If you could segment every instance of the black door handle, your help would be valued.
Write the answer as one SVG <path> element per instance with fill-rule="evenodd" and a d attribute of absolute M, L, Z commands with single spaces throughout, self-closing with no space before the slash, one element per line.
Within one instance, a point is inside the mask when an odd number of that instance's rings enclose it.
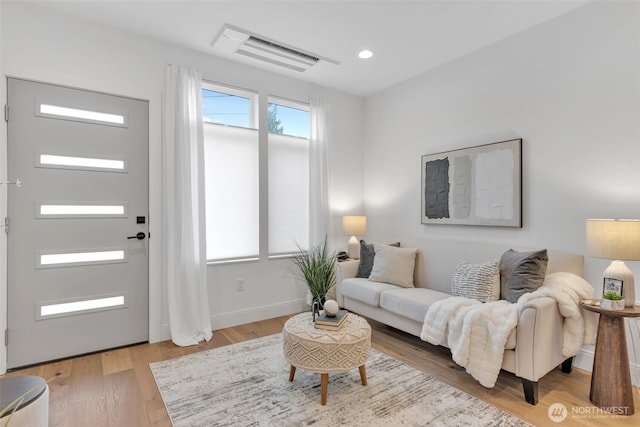
<path fill-rule="evenodd" d="M 139 232 L 134 236 L 130 236 L 126 238 L 129 239 L 134 239 L 134 238 L 139 240 L 143 240 L 145 237 L 145 233 L 143 232 Z"/>

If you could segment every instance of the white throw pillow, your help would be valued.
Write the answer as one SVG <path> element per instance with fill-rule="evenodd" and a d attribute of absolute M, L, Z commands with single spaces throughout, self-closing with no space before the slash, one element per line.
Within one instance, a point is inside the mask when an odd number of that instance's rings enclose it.
<path fill-rule="evenodd" d="M 451 289 L 452 295 L 470 298 L 482 302 L 497 301 L 500 297 L 500 284 L 499 261 L 497 260 L 487 262 L 478 264 L 472 264 L 465 262 L 460 262 L 456 267 L 452 276 Z"/>
<path fill-rule="evenodd" d="M 388 283 L 407 288 L 414 287 L 414 282 L 413 278 L 414 274 L 415 260 L 417 248 L 400 248 L 376 243 L 374 244 L 375 256 L 373 265 L 369 280 Z"/>

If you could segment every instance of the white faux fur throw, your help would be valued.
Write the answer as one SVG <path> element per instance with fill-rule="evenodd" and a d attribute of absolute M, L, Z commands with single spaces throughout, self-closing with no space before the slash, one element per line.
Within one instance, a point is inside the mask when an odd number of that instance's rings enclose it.
<path fill-rule="evenodd" d="M 579 304 L 580 300 L 593 298 L 594 288 L 583 278 L 574 274 L 566 272 L 556 272 L 546 276 L 543 286 L 532 293 L 522 295 L 518 301 L 518 305 L 524 306 L 529 301 L 537 297 L 546 296 L 553 298 L 557 301 L 559 311 L 565 319 L 563 333 L 563 355 L 568 358 L 576 355 L 583 345 L 594 344 L 597 330 L 597 317 L 595 313 L 582 309 Z"/>
<path fill-rule="evenodd" d="M 595 340 L 596 321 L 594 316 L 578 307 L 580 299 L 593 297 L 593 288 L 583 278 L 570 273 L 552 273 L 546 277 L 543 286 L 534 292 L 522 296 L 515 305 L 505 301 L 497 301 L 485 303 L 462 297 L 450 297 L 432 304 L 426 314 L 420 338 L 436 345 L 446 344 L 452 351 L 453 360 L 462 367 L 484 386 L 490 388 L 494 386 L 501 368 L 506 341 L 513 328 L 517 325 L 520 311 L 529 301 L 537 297 L 546 296 L 553 298 L 557 301 L 560 313 L 565 318 L 563 334 L 563 356 L 570 357 L 576 355 L 583 344 L 592 344 Z"/>
<path fill-rule="evenodd" d="M 444 336 L 447 345 L 451 351 L 453 360 L 470 374 L 484 386 L 490 388 L 494 386 L 501 367 L 506 341 L 511 331 L 517 325 L 518 311 L 518 306 L 507 301 L 496 301 L 485 303 L 462 297 L 450 297 L 436 302 L 430 306 L 427 312 L 421 333 L 421 339 L 437 345 L 445 343 Z"/>
<path fill-rule="evenodd" d="M 441 345 L 446 344 L 449 333 L 449 325 L 456 325 L 462 319 L 467 308 L 472 305 L 480 304 L 478 300 L 461 297 L 450 297 L 436 302 L 430 306 L 426 314 L 420 337 L 423 340 L 435 345 Z"/>

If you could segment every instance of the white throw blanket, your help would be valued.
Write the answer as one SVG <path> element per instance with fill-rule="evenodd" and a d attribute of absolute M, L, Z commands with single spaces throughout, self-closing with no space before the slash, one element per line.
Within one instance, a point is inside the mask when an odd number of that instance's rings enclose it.
<path fill-rule="evenodd" d="M 430 306 L 426 314 L 420 338 L 424 341 L 427 341 L 435 345 L 440 345 L 445 344 L 449 333 L 448 326 L 459 324 L 468 307 L 481 303 L 476 300 L 463 297 L 451 297 L 438 301 Z"/>
<path fill-rule="evenodd" d="M 538 297 L 547 296 L 557 301 L 559 311 L 565 319 L 563 333 L 563 355 L 568 358 L 576 355 L 583 345 L 594 344 L 597 330 L 597 317 L 595 313 L 582 309 L 579 304 L 580 300 L 593 298 L 594 292 L 593 287 L 581 277 L 567 272 L 557 272 L 546 276 L 543 286 L 532 293 L 522 295 L 518 301 L 518 305 L 524 306 L 529 301 Z"/>
<path fill-rule="evenodd" d="M 427 312 L 420 337 L 424 340 L 436 345 L 447 344 L 452 353 L 452 359 L 486 387 L 494 387 L 501 365 L 506 341 L 512 329 L 516 326 L 519 311 L 517 304 L 512 304 L 507 301 L 496 301 L 483 304 L 475 300 L 462 297 L 453 297 L 438 301 L 431 305 Z"/>
<path fill-rule="evenodd" d="M 593 297 L 593 288 L 583 278 L 570 273 L 551 273 L 545 279 L 544 285 L 533 293 L 523 295 L 515 305 L 505 301 L 496 301 L 482 304 L 475 300 L 462 297 L 450 297 L 432 304 L 426 314 L 420 338 L 436 345 L 447 344 L 451 350 L 453 359 L 484 386 L 489 388 L 494 386 L 501 368 L 506 341 L 513 328 L 516 327 L 520 312 L 527 302 L 537 297 L 546 296 L 553 298 L 557 301 L 560 313 L 565 317 L 563 336 L 563 356 L 570 357 L 576 355 L 583 344 L 594 343 L 596 326 L 595 317 L 581 309 L 579 305 L 580 299 Z"/>

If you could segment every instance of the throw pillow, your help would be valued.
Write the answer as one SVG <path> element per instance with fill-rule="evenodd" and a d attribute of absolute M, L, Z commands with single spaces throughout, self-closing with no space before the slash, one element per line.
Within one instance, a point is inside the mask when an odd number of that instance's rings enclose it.
<path fill-rule="evenodd" d="M 403 287 L 414 287 L 414 282 L 413 278 L 414 274 L 415 261 L 417 250 L 416 248 L 402 248 L 374 243 L 375 254 L 374 261 L 369 280 L 388 283 Z"/>
<path fill-rule="evenodd" d="M 548 260 L 547 249 L 530 252 L 520 252 L 510 249 L 503 254 L 500 261 L 501 298 L 513 303 L 516 303 L 521 296 L 526 293 L 532 292 L 542 286 L 545 277 Z"/>
<path fill-rule="evenodd" d="M 478 264 L 471 264 L 467 262 L 460 262 L 456 267 L 452 276 L 451 291 L 451 295 L 474 299 L 482 302 L 497 301 L 500 297 L 500 287 L 499 260 L 497 260 L 487 262 Z"/>
<path fill-rule="evenodd" d="M 360 258 L 357 272 L 355 277 L 362 278 L 369 278 L 374 263 L 375 251 L 373 243 L 368 243 L 364 240 L 360 240 Z M 391 246 L 400 247 L 400 242 L 395 242 L 388 245 Z"/>

